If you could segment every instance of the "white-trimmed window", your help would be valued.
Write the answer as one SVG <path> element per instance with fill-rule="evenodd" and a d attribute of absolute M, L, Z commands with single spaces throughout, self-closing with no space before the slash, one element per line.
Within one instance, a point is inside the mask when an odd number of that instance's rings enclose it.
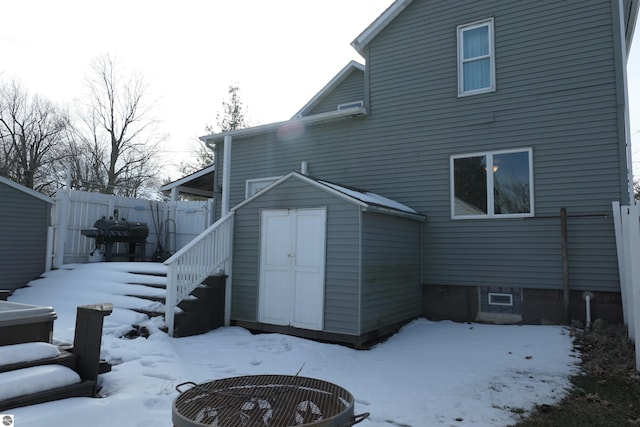
<path fill-rule="evenodd" d="M 457 30 L 458 50 L 458 96 L 465 96 L 495 91 L 496 86 L 495 81 L 494 27 L 494 20 L 491 18 L 486 20 L 458 26 Z"/>
<path fill-rule="evenodd" d="M 260 178 L 254 179 L 250 179 L 246 180 L 245 189 L 245 199 L 250 197 L 275 182 L 281 178 L 279 175 L 278 177 Z"/>
<path fill-rule="evenodd" d="M 497 293 L 489 292 L 488 295 L 488 305 L 507 306 L 513 306 L 513 295 L 504 293 Z"/>
<path fill-rule="evenodd" d="M 508 217 L 529 217 L 534 215 L 533 179 L 533 169 L 532 149 L 506 150 L 450 156 L 451 200 L 451 217 L 457 219 Z"/>
<path fill-rule="evenodd" d="M 357 101 L 340 104 L 337 107 L 338 110 L 343 110 L 358 107 L 362 107 L 363 105 L 363 101 L 361 100 L 359 101 Z"/>

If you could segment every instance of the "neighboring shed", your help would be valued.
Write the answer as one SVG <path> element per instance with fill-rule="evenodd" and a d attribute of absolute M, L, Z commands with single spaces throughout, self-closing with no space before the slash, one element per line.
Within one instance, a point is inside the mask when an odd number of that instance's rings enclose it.
<path fill-rule="evenodd" d="M 39 277 L 46 270 L 47 236 L 47 231 L 51 221 L 51 208 L 53 204 L 52 199 L 37 192 L 0 176 L 0 236 L 0 270 L 2 274 L 0 278 L 0 289 L 14 290 L 25 285 L 30 281 Z"/>
<path fill-rule="evenodd" d="M 358 345 L 385 334 L 421 314 L 421 227 L 426 217 L 401 204 L 371 193 L 330 183 L 292 172 L 235 207 L 232 301 L 231 320 L 237 325 L 258 330 L 291 333 L 312 338 L 336 340 Z"/>

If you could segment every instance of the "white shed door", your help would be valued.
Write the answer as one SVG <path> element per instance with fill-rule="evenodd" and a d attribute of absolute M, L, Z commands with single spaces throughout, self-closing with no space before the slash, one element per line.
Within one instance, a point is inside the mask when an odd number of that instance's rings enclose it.
<path fill-rule="evenodd" d="M 261 256 L 259 294 L 259 322 L 315 330 L 323 330 L 326 223 L 326 209 L 293 209 L 291 210 L 264 210 L 261 215 Z"/>

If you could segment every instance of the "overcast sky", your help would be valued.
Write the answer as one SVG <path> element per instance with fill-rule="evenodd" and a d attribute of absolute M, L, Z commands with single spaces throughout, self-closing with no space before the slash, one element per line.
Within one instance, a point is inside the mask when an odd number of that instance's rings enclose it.
<path fill-rule="evenodd" d="M 57 102 L 66 103 L 81 96 L 90 61 L 103 53 L 115 56 L 126 69 L 142 73 L 150 86 L 149 94 L 158 101 L 156 115 L 168 136 L 163 149 L 166 159 L 179 159 L 190 153 L 197 137 L 202 135 L 206 124 L 213 124 L 230 83 L 238 85 L 253 124 L 263 124 L 288 119 L 352 59 L 364 61 L 349 44 L 391 4 L 394 0 L 186 0 L 182 2 L 163 0 L 120 0 L 98 1 L 76 0 L 22 0 L 3 2 L 0 30 L 0 72 L 5 77 L 18 77 L 30 91 L 39 93 Z M 640 167 L 640 36 L 637 36 L 629 67 L 632 126 L 636 172 Z M 177 172 L 171 171 L 171 178 L 179 178 Z"/>

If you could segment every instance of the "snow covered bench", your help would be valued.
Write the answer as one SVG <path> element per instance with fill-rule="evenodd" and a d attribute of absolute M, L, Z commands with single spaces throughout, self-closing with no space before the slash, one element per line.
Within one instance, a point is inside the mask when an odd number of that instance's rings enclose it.
<path fill-rule="evenodd" d="M 0 413 L 7 409 L 73 397 L 95 397 L 97 393 L 97 383 L 98 375 L 110 371 L 110 365 L 100 361 L 100 350 L 102 334 L 103 319 L 113 311 L 113 304 L 95 304 L 77 307 L 77 312 L 74 345 L 70 351 L 62 350 L 57 346 L 42 342 L 32 342 L 0 346 Z"/>
<path fill-rule="evenodd" d="M 0 410 L 3 411 L 12 408 L 40 403 L 71 397 L 90 397 L 95 385 L 93 381 L 83 381 L 77 373 L 68 367 L 59 365 L 42 365 L 0 373 Z"/>

